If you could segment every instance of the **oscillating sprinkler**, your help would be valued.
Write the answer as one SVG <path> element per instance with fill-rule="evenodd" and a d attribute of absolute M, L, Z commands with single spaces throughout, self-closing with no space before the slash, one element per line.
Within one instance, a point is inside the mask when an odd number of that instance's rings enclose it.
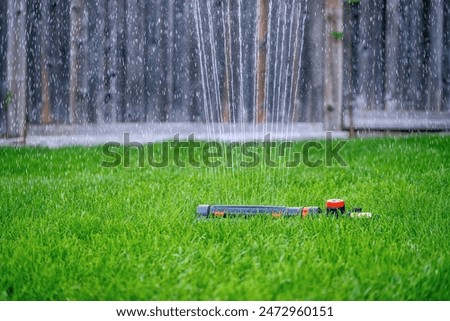
<path fill-rule="evenodd" d="M 358 218 L 362 217 L 371 218 L 373 213 L 366 212 L 362 212 L 362 208 L 354 208 L 349 212 L 345 212 L 345 202 L 341 199 L 330 199 L 325 202 L 326 210 L 324 213 L 319 206 L 294 207 L 276 206 L 258 206 L 236 205 L 199 205 L 197 208 L 197 214 L 199 219 L 206 218 L 246 217 L 257 216 L 270 216 L 275 218 L 301 216 L 301 217 L 316 216 L 321 215 L 338 217 L 345 216 L 353 218 Z"/>

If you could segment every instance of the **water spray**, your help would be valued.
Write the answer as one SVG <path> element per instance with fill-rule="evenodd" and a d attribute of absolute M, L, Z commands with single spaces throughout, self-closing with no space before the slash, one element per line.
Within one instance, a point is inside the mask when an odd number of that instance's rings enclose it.
<path fill-rule="evenodd" d="M 362 212 L 362 208 L 357 207 L 348 212 L 345 211 L 345 202 L 341 199 L 328 199 L 325 204 L 326 209 L 325 213 L 319 206 L 292 207 L 278 206 L 264 206 L 258 205 L 254 206 L 240 205 L 199 205 L 197 208 L 198 219 L 207 218 L 247 217 L 258 216 L 270 216 L 274 218 L 289 217 L 299 216 L 305 218 L 323 215 L 331 217 L 370 218 L 372 217 L 372 213 L 368 212 Z"/>

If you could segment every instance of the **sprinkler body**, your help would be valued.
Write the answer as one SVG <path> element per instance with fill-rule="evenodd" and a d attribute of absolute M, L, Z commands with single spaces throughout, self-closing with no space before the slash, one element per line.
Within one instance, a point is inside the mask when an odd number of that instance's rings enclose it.
<path fill-rule="evenodd" d="M 262 206 L 258 205 L 254 206 L 242 205 L 199 205 L 197 208 L 197 214 L 199 219 L 208 218 L 242 217 L 261 216 L 271 216 L 275 218 L 301 216 L 301 217 L 314 216 L 322 214 L 321 208 L 316 206 L 308 207 L 296 207 L 274 206 Z M 366 212 L 362 212 L 362 208 L 354 208 L 348 213 L 345 212 L 345 202 L 341 199 L 331 199 L 326 201 L 326 216 L 336 216 L 334 217 L 347 216 L 353 218 L 358 218 L 365 217 L 370 218 L 373 214 Z"/>
<path fill-rule="evenodd" d="M 199 205 L 197 208 L 197 213 L 199 218 L 225 217 L 248 216 L 264 215 L 271 216 L 275 218 L 284 217 L 313 215 L 321 213 L 321 209 L 318 207 L 295 207 L 273 206 L 252 206 L 218 205 Z"/>
<path fill-rule="evenodd" d="M 333 216 L 339 217 L 340 213 L 341 215 L 345 214 L 345 204 L 344 200 L 340 199 L 330 199 L 326 201 L 326 212 L 328 216 L 331 215 L 335 215 Z"/>

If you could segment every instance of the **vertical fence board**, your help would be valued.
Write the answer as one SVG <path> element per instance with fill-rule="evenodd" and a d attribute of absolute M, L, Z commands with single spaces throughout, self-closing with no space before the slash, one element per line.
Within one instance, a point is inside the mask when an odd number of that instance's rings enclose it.
<path fill-rule="evenodd" d="M 70 50 L 69 54 L 70 62 L 70 67 L 69 86 L 70 90 L 69 97 L 69 122 L 72 124 L 86 123 L 91 120 L 88 107 L 90 103 L 89 98 L 89 77 L 92 72 L 89 59 L 90 55 L 89 38 L 89 11 L 85 0 L 72 0 L 70 8 Z"/>
<path fill-rule="evenodd" d="M 42 101 L 41 96 L 41 82 L 40 78 L 41 72 L 41 66 L 40 61 L 42 49 L 41 50 L 40 34 L 43 29 L 39 27 L 42 20 L 42 10 L 39 1 L 33 0 L 27 0 L 27 34 L 28 38 L 27 45 L 27 67 L 28 65 L 27 74 L 27 107 L 28 123 L 37 123 L 40 117 L 41 108 L 40 103 Z"/>
<path fill-rule="evenodd" d="M 353 59 L 354 33 L 354 24 L 352 16 L 353 16 L 354 6 L 348 2 L 344 4 L 343 20 L 344 24 L 343 29 L 344 34 L 343 37 L 344 46 L 343 53 L 343 96 L 342 101 L 343 111 L 348 111 L 353 112 L 352 108 L 353 86 L 352 82 L 353 80 L 353 65 L 354 67 Z"/>
<path fill-rule="evenodd" d="M 122 1 L 118 0 L 117 11 L 117 31 L 118 29 L 117 38 L 117 85 L 117 102 L 118 106 L 117 108 L 118 112 L 117 119 L 119 122 L 123 122 L 127 120 L 125 117 L 125 110 L 126 98 L 125 96 L 127 71 L 126 58 L 127 53 L 126 48 L 126 1 Z"/>
<path fill-rule="evenodd" d="M 7 58 L 7 90 L 11 92 L 11 103 L 7 110 L 7 135 L 10 137 L 23 137 L 25 133 L 27 93 L 27 59 L 26 46 L 27 42 L 26 13 L 27 6 L 25 0 L 15 1 L 9 0 L 7 12 L 8 29 L 7 38 L 7 50 L 6 54 Z"/>
<path fill-rule="evenodd" d="M 426 108 L 424 100 L 425 92 L 425 82 L 427 62 L 426 55 L 428 54 L 427 45 L 425 42 L 426 32 L 424 17 L 425 16 L 424 9 L 424 2 L 421 0 L 408 1 L 408 7 L 411 11 L 407 11 L 407 19 L 410 31 L 406 40 L 409 56 L 408 67 L 410 71 L 409 76 L 405 83 L 410 85 L 405 87 L 405 94 L 411 103 L 410 110 L 421 110 Z"/>
<path fill-rule="evenodd" d="M 355 61 L 357 65 L 357 71 L 355 79 L 356 83 L 355 90 L 355 100 L 354 107 L 356 110 L 365 109 L 371 109 L 371 103 L 369 95 L 370 95 L 373 84 L 371 80 L 372 72 L 373 55 L 372 54 L 373 37 L 370 31 L 373 23 L 369 18 L 373 4 L 366 1 L 362 1 L 354 6 L 358 6 L 358 25 L 357 23 L 358 39 L 357 44 L 355 47 L 356 52 Z"/>
<path fill-rule="evenodd" d="M 52 111 L 51 99 L 50 86 L 50 81 L 48 63 L 49 32 L 45 26 L 48 26 L 49 16 L 49 5 L 47 1 L 43 1 L 41 4 L 41 13 L 42 17 L 39 25 L 40 27 L 40 40 L 39 38 L 40 46 L 40 61 L 36 63 L 40 64 L 40 68 L 41 76 L 40 74 L 41 92 L 41 101 L 40 103 L 41 107 L 40 122 L 43 124 L 49 124 L 53 120 Z M 39 104 L 39 102 L 35 102 Z"/>
<path fill-rule="evenodd" d="M 56 123 L 69 123 L 69 97 L 70 53 L 70 4 L 68 1 L 60 2 L 49 1 L 49 18 L 47 27 L 49 31 L 48 44 L 48 55 L 49 83 L 51 100 L 51 104 L 53 111 L 53 118 Z"/>
<path fill-rule="evenodd" d="M 88 122 L 104 123 L 106 118 L 105 101 L 105 59 L 106 53 L 105 40 L 106 0 L 98 0 L 94 2 L 89 1 L 87 6 L 88 10 L 89 23 L 88 24 L 88 41 L 89 55 L 86 60 L 91 67 L 87 71 L 88 77 Z"/>
<path fill-rule="evenodd" d="M 429 15 L 427 28 L 430 40 L 429 41 L 429 58 L 428 60 L 429 66 L 427 93 L 425 104 L 428 108 L 430 110 L 440 111 L 442 109 L 443 97 L 443 82 L 442 84 L 443 68 L 442 64 L 443 62 L 444 28 L 444 0 L 435 0 L 430 3 L 428 15 Z"/>
<path fill-rule="evenodd" d="M 144 3 L 140 0 L 135 1 L 126 1 L 127 5 L 126 10 L 126 85 L 125 98 L 126 112 L 125 119 L 128 121 L 144 121 L 144 111 L 143 107 L 144 99 L 144 42 L 141 37 L 144 23 L 142 12 L 144 12 Z"/>
<path fill-rule="evenodd" d="M 243 47 L 242 51 L 243 57 L 244 91 L 244 102 L 246 118 L 246 121 L 252 122 L 255 118 L 255 114 L 254 114 L 256 102 L 256 65 L 257 57 L 256 53 L 257 25 L 258 8 L 257 0 L 252 1 L 242 1 L 241 10 L 242 14 L 241 21 L 242 27 Z M 213 20 L 213 25 L 220 26 L 214 22 Z"/>
<path fill-rule="evenodd" d="M 446 111 L 450 111 L 450 2 L 445 0 L 444 5 L 444 19 L 443 17 L 444 22 L 443 33 L 444 31 L 443 38 L 443 64 L 442 69 L 443 67 L 442 75 L 443 91 L 443 95 L 442 110 Z"/>
<path fill-rule="evenodd" d="M 189 117 L 187 114 L 187 108 L 188 102 L 187 95 L 189 91 L 189 76 L 188 72 L 189 54 L 189 31 L 185 17 L 187 2 L 180 0 L 175 0 L 174 5 L 173 46 L 173 85 L 174 89 L 173 96 L 173 116 L 171 117 L 173 121 L 187 121 Z"/>
<path fill-rule="evenodd" d="M 105 121 L 110 122 L 116 122 L 118 113 L 117 86 L 118 68 L 117 64 L 118 46 L 118 41 L 117 37 L 118 33 L 118 22 L 119 18 L 118 13 L 118 0 L 109 0 L 106 7 L 105 28 L 105 89 L 106 93 L 105 102 Z"/>
<path fill-rule="evenodd" d="M 259 0 L 258 5 L 258 18 L 257 23 L 258 27 L 257 32 L 258 32 L 257 39 L 257 59 L 255 71 L 256 73 L 256 99 L 254 109 L 255 107 L 256 121 L 259 123 L 264 122 L 266 117 L 264 107 L 266 96 L 266 74 L 267 52 L 267 44 L 268 22 L 268 0 Z"/>
<path fill-rule="evenodd" d="M 166 121 L 170 120 L 172 107 L 173 97 L 173 32 L 174 18 L 173 14 L 174 6 L 174 0 L 169 0 L 163 6 L 162 3 L 158 5 L 159 17 L 158 16 L 159 38 L 158 42 L 160 47 L 158 60 L 160 80 L 159 81 L 159 104 L 158 102 L 159 110 L 159 121 Z"/>
<path fill-rule="evenodd" d="M 342 32 L 343 28 L 343 4 L 337 0 L 329 0 L 325 2 L 325 44 L 324 83 L 324 114 L 325 128 L 328 130 L 337 130 L 341 128 L 342 98 L 342 69 L 343 47 L 342 40 L 332 34 L 336 32 Z"/>
<path fill-rule="evenodd" d="M 0 107 L 0 136 L 6 135 L 6 110 L 4 110 L 3 104 L 5 100 L 7 92 L 6 75 L 6 71 L 7 59 L 6 55 L 7 49 L 7 1 L 1 1 L 0 4 Z"/>
<path fill-rule="evenodd" d="M 385 39 L 386 49 L 385 53 L 386 57 L 385 74 L 385 110 L 392 111 L 398 109 L 400 97 L 398 68 L 400 67 L 400 57 L 399 38 L 401 37 L 400 30 L 400 23 L 401 19 L 400 14 L 400 0 L 386 0 L 386 32 Z"/>
<path fill-rule="evenodd" d="M 189 102 L 188 107 L 189 121 L 205 121 L 205 117 L 201 107 L 203 103 L 202 101 L 201 88 L 201 79 L 199 67 L 199 50 L 195 39 L 196 31 L 193 7 L 193 1 L 192 1 L 185 4 L 185 17 L 189 34 L 189 44 L 188 46 L 189 62 L 188 68 L 189 72 L 189 86 L 188 84 L 189 92 Z M 221 6 L 221 10 L 224 5 L 222 1 Z M 222 36 L 226 37 L 226 31 Z M 225 65 L 226 63 L 225 58 L 223 60 Z M 223 18 L 223 9 L 221 12 Z"/>
<path fill-rule="evenodd" d="M 302 86 L 297 91 L 299 101 L 299 105 L 295 107 L 300 118 L 295 119 L 307 122 L 314 121 L 323 121 L 323 109 L 318 106 L 324 106 L 323 93 L 324 88 L 323 83 L 324 59 L 317 59 L 317 57 L 322 57 L 323 53 L 324 37 L 324 22 L 322 13 L 324 9 L 324 2 L 309 1 L 307 9 L 304 3 L 301 11 L 302 15 L 299 19 L 304 19 L 307 14 L 305 23 L 300 26 L 300 36 L 304 34 L 304 43 L 299 42 L 299 46 L 298 50 L 300 55 L 298 64 L 301 64 L 300 76 Z"/>
<path fill-rule="evenodd" d="M 159 40 L 157 25 L 158 14 L 157 3 L 156 1 L 145 1 L 145 14 L 146 18 L 145 25 L 145 32 L 143 33 L 145 40 L 145 44 L 144 53 L 145 51 L 144 68 L 145 72 L 144 74 L 145 90 L 144 94 L 145 108 L 145 121 L 153 121 L 157 119 L 157 115 L 156 111 L 158 103 L 158 57 L 159 53 L 158 38 Z"/>
<path fill-rule="evenodd" d="M 372 105 L 374 109 L 379 110 L 384 109 L 385 83 L 384 85 L 385 77 L 384 78 L 385 69 L 385 50 L 386 14 L 385 16 L 386 7 L 383 2 L 379 2 L 377 6 L 373 6 L 373 17 L 368 19 L 373 19 L 372 30 L 371 30 L 374 43 L 375 42 L 373 50 L 374 57 L 373 66 L 373 86 Z"/>

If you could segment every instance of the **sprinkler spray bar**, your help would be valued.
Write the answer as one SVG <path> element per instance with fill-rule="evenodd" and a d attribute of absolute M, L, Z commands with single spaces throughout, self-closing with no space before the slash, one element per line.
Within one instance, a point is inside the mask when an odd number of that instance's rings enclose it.
<path fill-rule="evenodd" d="M 323 213 L 320 207 L 315 206 L 309 207 L 295 207 L 273 206 L 250 206 L 228 205 L 199 205 L 197 208 L 197 212 L 198 218 L 212 218 L 237 217 L 241 216 L 246 217 L 266 215 L 267 216 L 271 216 L 275 218 L 299 216 L 304 217 L 311 216 L 315 216 Z M 361 208 L 354 208 L 350 213 L 345 213 L 345 202 L 340 199 L 331 199 L 326 202 L 326 215 L 339 217 L 340 216 L 347 215 L 350 217 L 372 217 L 372 213 L 364 213 Z"/>
<path fill-rule="evenodd" d="M 321 213 L 321 209 L 318 207 L 294 207 L 272 206 L 241 206 L 219 205 L 199 205 L 197 208 L 197 213 L 201 219 L 201 217 L 207 218 L 214 217 L 226 217 L 245 216 L 268 215 L 277 218 L 284 216 L 288 217 L 293 216 L 305 216 L 309 214 L 316 214 Z"/>

